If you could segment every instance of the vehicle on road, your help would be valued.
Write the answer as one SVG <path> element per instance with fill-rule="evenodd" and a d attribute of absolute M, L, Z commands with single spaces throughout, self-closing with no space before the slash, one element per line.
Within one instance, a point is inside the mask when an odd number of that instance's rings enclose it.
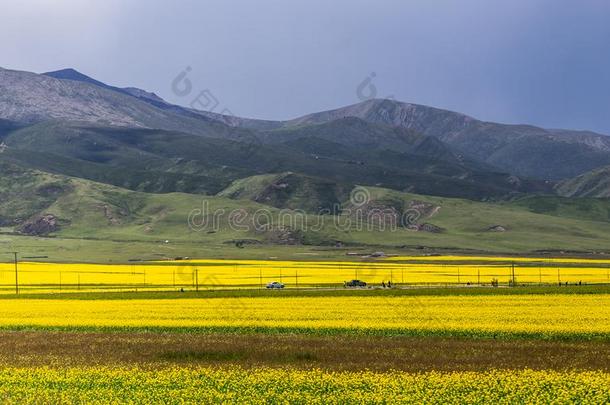
<path fill-rule="evenodd" d="M 363 281 L 354 279 L 347 282 L 345 284 L 346 287 L 366 287 L 367 285 L 367 283 Z"/>
<path fill-rule="evenodd" d="M 266 287 L 268 289 L 282 289 L 286 286 L 284 284 L 276 281 L 275 281 L 267 284 Z"/>

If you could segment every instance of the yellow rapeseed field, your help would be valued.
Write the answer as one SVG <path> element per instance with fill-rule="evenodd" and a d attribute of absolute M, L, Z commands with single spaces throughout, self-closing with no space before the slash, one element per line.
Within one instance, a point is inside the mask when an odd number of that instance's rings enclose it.
<path fill-rule="evenodd" d="M 37 290 L 42 291 L 138 288 L 189 288 L 198 286 L 202 288 L 230 287 L 235 288 L 262 288 L 271 281 L 283 282 L 287 288 L 341 286 L 347 280 L 360 279 L 372 285 L 379 285 L 384 282 L 407 285 L 436 284 L 490 284 L 493 278 L 506 285 L 513 276 L 513 261 L 515 265 L 514 275 L 518 283 L 538 284 L 577 283 L 610 283 L 610 261 L 583 259 L 555 259 L 501 258 L 448 256 L 444 257 L 397 257 L 384 260 L 351 262 L 329 261 L 220 260 L 200 260 L 122 264 L 105 264 L 45 263 L 21 262 L 18 268 L 18 282 L 23 290 Z M 15 284 L 15 269 L 12 263 L 1 263 L 0 268 L 0 291 L 13 292 Z"/>
<path fill-rule="evenodd" d="M 361 403 L 467 403 L 477 404 L 552 403 L 592 403 L 601 404 L 610 402 L 610 373 L 596 372 L 513 371 L 468 372 L 411 374 L 403 372 L 376 373 L 370 372 L 328 372 L 320 370 L 261 369 L 245 369 L 237 367 L 213 368 L 173 368 L 150 370 L 137 368 L 75 367 L 63 369 L 41 368 L 20 369 L 8 368 L 0 370 L 0 396 L 8 403 L 143 403 L 305 403 L 328 404 Z"/>
<path fill-rule="evenodd" d="M 41 328 L 159 328 L 256 330 L 263 332 L 276 330 L 333 333 L 348 331 L 359 333 L 394 334 L 447 334 L 476 336 L 527 335 L 542 337 L 565 336 L 610 338 L 610 294 L 567 294 L 563 295 L 495 295 L 473 296 L 382 296 L 248 297 L 185 299 L 78 300 L 66 299 L 3 299 L 0 308 L 0 327 L 12 329 L 30 326 Z"/>
<path fill-rule="evenodd" d="M 566 264 L 580 264 L 603 265 L 610 265 L 610 259 L 573 258 L 562 257 L 560 258 L 547 258 L 525 257 L 479 256 L 467 256 L 447 255 L 445 256 L 391 256 L 384 259 L 388 261 L 435 261 L 458 262 L 479 262 L 532 263 L 542 263 L 555 264 L 559 263 Z"/>

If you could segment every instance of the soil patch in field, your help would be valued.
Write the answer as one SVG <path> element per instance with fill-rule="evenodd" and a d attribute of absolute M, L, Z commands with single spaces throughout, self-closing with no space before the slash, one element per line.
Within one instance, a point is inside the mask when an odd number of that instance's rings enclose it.
<path fill-rule="evenodd" d="M 526 340 L 463 339 L 430 337 L 329 336 L 153 333 L 84 333 L 40 331 L 24 332 L 0 331 L 0 365 L 19 367 L 23 366 L 140 365 L 158 366 L 177 365 L 221 365 L 238 364 L 245 367 L 258 366 L 312 368 L 316 367 L 333 370 L 401 370 L 413 372 L 434 370 L 445 371 L 480 371 L 492 369 L 545 369 L 564 370 L 569 369 L 610 371 L 610 343 L 597 341 L 569 342 Z"/>

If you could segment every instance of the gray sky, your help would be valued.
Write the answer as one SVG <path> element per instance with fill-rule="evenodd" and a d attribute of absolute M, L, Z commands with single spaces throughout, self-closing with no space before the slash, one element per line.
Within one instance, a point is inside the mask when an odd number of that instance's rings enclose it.
<path fill-rule="evenodd" d="M 216 1 L 172 0 L 3 0 L 0 15 L 0 67 L 39 72 L 71 67 L 112 85 L 140 87 L 156 93 L 172 102 L 188 105 L 192 98 L 173 95 L 170 82 L 189 65 L 192 69 L 189 76 L 196 91 L 209 89 L 219 102 L 218 111 L 226 107 L 237 115 L 259 118 L 284 119 L 358 102 L 357 86 L 373 72 L 378 97 L 392 96 L 396 99 L 460 111 L 481 119 L 513 123 L 530 123 L 544 126 L 595 130 L 610 133 L 610 0 L 522 0 L 502 1 L 480 0 L 370 0 L 292 0 L 220 0 Z"/>

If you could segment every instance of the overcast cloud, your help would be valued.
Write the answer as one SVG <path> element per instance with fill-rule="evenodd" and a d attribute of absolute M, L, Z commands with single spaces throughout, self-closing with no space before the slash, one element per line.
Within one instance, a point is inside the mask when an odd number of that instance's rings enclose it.
<path fill-rule="evenodd" d="M 610 133 L 610 0 L 429 1 L 281 0 L 200 1 L 126 0 L 2 0 L 0 15 L 0 67 L 40 72 L 70 67 L 113 85 L 142 87 L 176 103 L 187 104 L 190 100 L 171 93 L 171 80 L 188 65 L 192 68 L 191 79 L 197 89 L 210 89 L 222 105 L 237 115 L 260 118 L 283 119 L 358 102 L 356 88 L 372 71 L 379 97 L 392 96 L 396 99 L 459 111 L 482 119 L 513 123 L 530 123 L 547 127 L 587 129 Z"/>

